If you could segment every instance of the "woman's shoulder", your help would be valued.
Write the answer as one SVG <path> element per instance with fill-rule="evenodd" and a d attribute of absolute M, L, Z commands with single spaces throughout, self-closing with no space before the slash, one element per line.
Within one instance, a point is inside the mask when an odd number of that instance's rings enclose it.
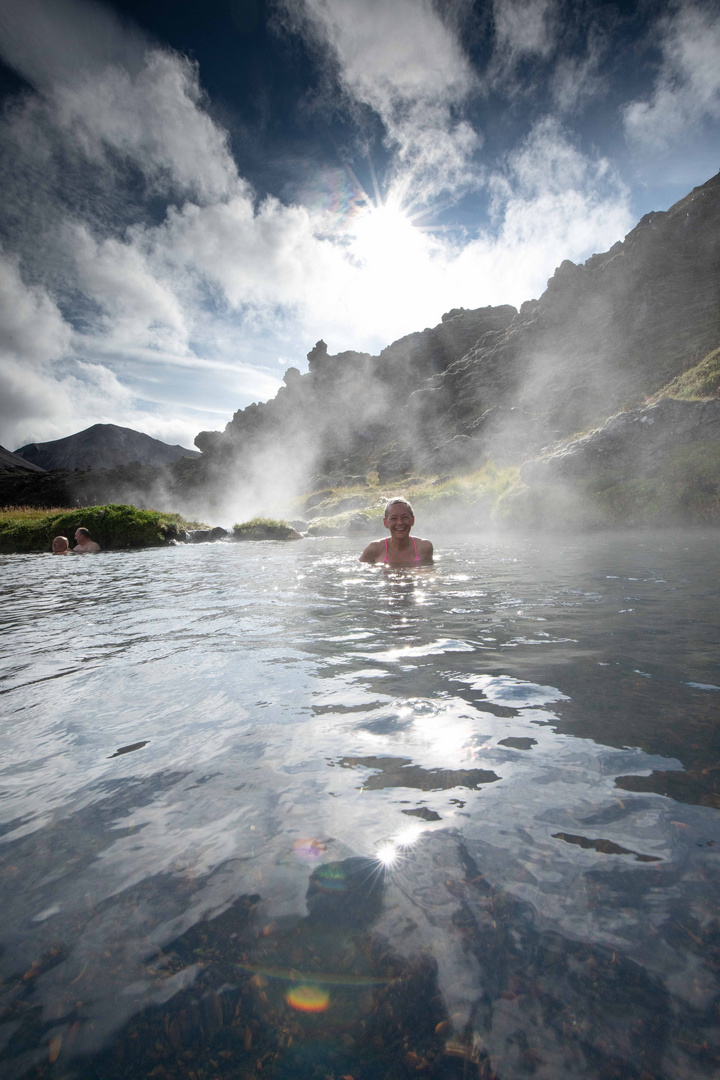
<path fill-rule="evenodd" d="M 384 539 L 374 540 L 367 544 L 360 557 L 360 561 L 375 561 L 384 551 Z"/>
<path fill-rule="evenodd" d="M 416 537 L 415 540 L 417 553 L 422 561 L 428 561 L 432 560 L 434 551 L 432 542 L 426 539 Z"/>

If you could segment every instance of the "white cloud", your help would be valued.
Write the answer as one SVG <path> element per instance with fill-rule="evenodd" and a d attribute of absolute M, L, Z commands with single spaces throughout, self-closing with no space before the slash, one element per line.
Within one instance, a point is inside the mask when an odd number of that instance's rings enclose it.
<path fill-rule="evenodd" d="M 607 51 L 607 40 L 597 33 L 589 34 L 586 43 L 586 54 L 582 56 L 569 55 L 559 58 L 554 68 L 550 82 L 550 87 L 553 101 L 560 114 L 568 115 L 586 103 L 597 98 L 606 91 L 608 83 L 606 78 L 599 73 L 600 64 Z"/>
<path fill-rule="evenodd" d="M 17 259 L 5 256 L 0 250 L 0 355 L 33 363 L 42 362 L 60 357 L 67 349 L 70 341 L 71 329 L 64 321 L 56 305 L 42 288 L 26 286 L 22 279 Z"/>
<path fill-rule="evenodd" d="M 0 420 L 3 432 L 3 444 L 11 450 L 30 441 L 43 441 L 64 436 L 98 422 L 123 423 L 117 418 L 133 413 L 132 396 L 109 369 L 100 365 L 75 361 L 63 367 L 51 364 L 30 366 L 25 362 L 12 358 L 3 364 L 0 376 Z"/>
<path fill-rule="evenodd" d="M 434 197 L 442 191 L 457 191 L 473 183 L 471 156 L 480 140 L 471 126 L 455 117 L 452 109 L 464 101 L 475 85 L 475 76 L 452 24 L 443 22 L 430 0 L 305 0 L 301 5 L 285 0 L 291 25 L 313 39 L 333 60 L 340 85 L 351 100 L 371 108 L 384 123 L 388 143 L 395 152 L 399 184 L 419 201 Z"/>
<path fill-rule="evenodd" d="M 374 350 L 401 335 L 439 321 L 443 312 L 456 305 L 474 307 L 490 303 L 517 303 L 539 294 L 556 265 L 564 258 L 580 260 L 620 239 L 632 226 L 627 191 L 605 160 L 584 155 L 557 122 L 547 119 L 537 124 L 526 140 L 490 180 L 494 198 L 494 226 L 474 239 L 457 242 L 414 227 L 397 206 L 368 208 L 346 223 L 343 243 L 327 238 L 323 215 L 269 200 L 256 213 L 242 200 L 207 208 L 188 207 L 174 214 L 152 239 L 183 266 L 200 267 L 235 308 L 250 301 L 270 313 L 282 305 L 292 309 L 297 335 L 309 343 L 322 335 L 336 351 L 347 348 Z"/>
<path fill-rule="evenodd" d="M 117 347 L 131 347 L 139 343 L 167 348 L 187 348 L 188 330 L 179 300 L 170 287 L 153 274 L 139 246 L 130 242 L 122 243 L 112 237 L 97 242 L 82 224 L 67 227 L 67 248 L 74 257 L 80 283 L 86 295 L 102 308 L 106 325 L 110 328 Z"/>
<path fill-rule="evenodd" d="M 625 235 L 634 222 L 629 210 L 629 193 L 605 159 L 585 156 L 556 121 L 547 118 L 536 125 L 524 142 L 508 157 L 504 171 L 493 173 L 489 182 L 494 194 L 494 228 L 455 249 L 438 250 L 428 268 L 423 264 L 422 273 L 430 275 L 423 291 L 425 302 L 430 305 L 435 294 L 445 310 L 452 306 L 474 307 L 481 304 L 520 303 L 543 292 L 547 279 L 563 258 L 580 262 L 596 251 L 603 251 Z"/>
<path fill-rule="evenodd" d="M 368 104 L 384 117 L 400 103 L 452 101 L 462 99 L 472 84 L 472 73 L 460 44 L 451 29 L 444 25 L 433 6 L 426 0 L 340 0 L 304 0 L 307 15 L 335 53 L 344 85 L 355 98 Z"/>
<path fill-rule="evenodd" d="M 554 28 L 555 0 L 494 0 L 493 9 L 496 40 L 496 48 L 508 67 L 528 55 L 548 56 L 554 47 L 555 41 Z"/>
<path fill-rule="evenodd" d="M 111 64 L 120 64 L 133 71 L 141 60 L 147 43 L 135 26 L 122 22 L 110 8 L 85 0 L 0 0 L 0 54 L 6 62 L 32 84 L 45 91 L 62 82 L 73 81 L 84 72 Z"/>
<path fill-rule="evenodd" d="M 137 30 L 122 23 L 109 8 L 82 0 L 0 0 L 0 56 L 41 91 L 48 122 L 62 135 L 76 153 L 81 153 L 91 162 L 106 165 L 108 149 L 133 162 L 151 183 L 162 190 L 176 190 L 204 200 L 218 199 L 233 191 L 238 183 L 237 169 L 227 146 L 227 135 L 208 116 L 196 65 L 178 54 L 152 47 Z"/>
<path fill-rule="evenodd" d="M 206 114 L 196 66 L 185 58 L 169 52 L 148 49 L 136 74 L 113 64 L 97 72 L 86 73 L 72 82 L 57 86 L 55 97 L 58 121 L 89 160 L 103 161 L 108 148 L 133 161 L 153 184 L 162 190 L 177 190 L 205 201 L 223 198 L 238 186 L 237 171 L 227 145 L 227 136 Z"/>
<path fill-rule="evenodd" d="M 647 100 L 638 100 L 625 107 L 623 114 L 626 136 L 630 143 L 642 149 L 663 150 L 687 136 L 689 129 L 698 129 L 707 119 L 720 119 L 720 14 L 710 8 L 703 8 L 690 4 L 682 4 L 660 24 L 663 59 L 653 92 Z"/>

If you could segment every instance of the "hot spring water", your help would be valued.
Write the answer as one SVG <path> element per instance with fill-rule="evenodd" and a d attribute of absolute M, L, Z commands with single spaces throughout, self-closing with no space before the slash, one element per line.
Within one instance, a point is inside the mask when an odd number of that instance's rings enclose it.
<path fill-rule="evenodd" d="M 208 545 L 74 558 L 2 556 L 2 751 L 0 767 L 0 1066 L 3 1077 L 209 1077 L 432 1077 L 663 1078 L 714 1076 L 720 1068 L 720 697 L 717 538 L 710 534 L 596 537 L 591 539 L 436 540 L 437 564 L 417 572 L 360 566 L 354 544 L 343 540 Z"/>

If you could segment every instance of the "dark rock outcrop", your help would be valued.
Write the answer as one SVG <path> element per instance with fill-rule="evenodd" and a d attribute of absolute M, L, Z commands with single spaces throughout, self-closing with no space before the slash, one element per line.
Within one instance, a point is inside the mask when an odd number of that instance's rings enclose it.
<path fill-rule="evenodd" d="M 40 508 L 66 507 L 76 505 L 77 501 L 74 495 L 70 481 L 72 474 L 65 471 L 34 471 L 17 468 L 0 471 L 0 506 L 24 506 Z"/>
<path fill-rule="evenodd" d="M 656 403 L 616 414 L 599 429 L 566 444 L 537 460 L 524 463 L 520 471 L 522 483 L 509 493 L 502 515 L 510 525 L 550 529 L 595 529 L 613 526 L 628 527 L 706 525 L 720 521 L 720 399 L 691 401 L 663 398 Z"/>
<path fill-rule="evenodd" d="M 225 538 L 229 535 L 228 531 L 218 526 L 210 529 L 199 529 L 187 530 L 186 535 L 186 541 L 192 543 L 198 543 L 215 542 Z"/>
<path fill-rule="evenodd" d="M 447 430 L 440 417 L 432 433 L 417 430 L 414 413 L 407 405 L 411 394 L 462 356 L 474 342 L 508 327 L 517 314 L 516 308 L 507 305 L 449 312 L 438 326 L 399 339 L 376 356 L 352 351 L 331 355 L 322 339 L 308 352 L 309 374 L 301 375 L 295 368 L 286 372 L 285 383 L 273 400 L 237 411 L 223 432 L 201 432 L 194 441 L 203 452 L 203 459 L 186 468 L 180 487 L 187 495 L 206 493 L 229 478 L 250 477 L 256 468 L 304 474 L 324 474 L 338 483 L 355 482 L 370 469 L 392 470 L 394 474 L 413 469 L 420 455 L 415 450 L 451 438 L 458 433 L 452 423 Z"/>
<path fill-rule="evenodd" d="M 454 415 L 461 428 L 472 428 L 479 417 L 498 406 L 514 405 L 526 413 L 529 421 L 514 441 L 517 457 L 530 456 L 539 441 L 560 438 L 599 422 L 628 402 L 638 401 L 653 393 L 720 342 L 720 174 L 664 212 L 646 215 L 627 237 L 604 254 L 593 255 L 583 266 L 563 261 L 540 299 L 523 306 L 517 318 L 503 331 L 487 336 L 435 381 L 433 387 L 442 404 L 442 412 Z"/>
<path fill-rule="evenodd" d="M 143 465 L 160 466 L 173 463 L 182 458 L 195 458 L 200 456 L 198 452 L 176 445 L 170 445 L 137 431 L 111 424 L 97 424 L 68 437 L 43 443 L 31 443 L 19 448 L 15 454 L 24 460 L 45 470 L 62 469 L 105 469 L 137 462 Z"/>
<path fill-rule="evenodd" d="M 291 524 L 283 522 L 266 520 L 254 520 L 235 527 L 231 539 L 238 542 L 247 541 L 264 541 L 269 540 L 278 541 L 299 540 L 303 537 Z"/>

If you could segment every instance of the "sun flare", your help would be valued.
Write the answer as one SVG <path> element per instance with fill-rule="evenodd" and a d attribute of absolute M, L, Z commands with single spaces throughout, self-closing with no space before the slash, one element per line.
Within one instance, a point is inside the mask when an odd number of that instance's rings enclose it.
<path fill-rule="evenodd" d="M 405 263 L 418 254 L 424 245 L 421 232 L 401 207 L 390 204 L 367 206 L 353 223 L 353 238 L 352 247 L 354 254 L 371 268 L 383 265 Z"/>

